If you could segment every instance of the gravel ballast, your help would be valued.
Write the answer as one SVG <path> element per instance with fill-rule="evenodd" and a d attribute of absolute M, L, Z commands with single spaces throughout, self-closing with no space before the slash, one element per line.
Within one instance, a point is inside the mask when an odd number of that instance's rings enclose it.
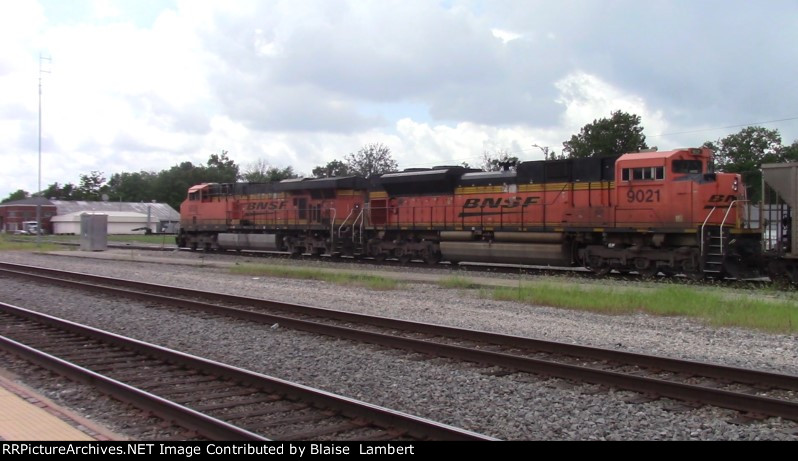
<path fill-rule="evenodd" d="M 740 415 L 730 410 L 706 407 L 689 411 L 669 410 L 673 402 L 665 399 L 644 403 L 626 403 L 636 394 L 615 390 L 595 392 L 595 388 L 531 375 L 490 376 L 485 370 L 442 359 L 429 359 L 401 352 L 283 329 L 231 320 L 209 320 L 143 305 L 138 302 L 99 296 L 7 278 L 0 285 L 0 300 L 187 352 L 504 439 L 606 439 L 797 440 L 798 424 L 774 418 L 742 425 L 730 422 Z M 222 292 L 496 332 L 787 373 L 798 374 L 798 338 L 734 328 L 714 328 L 689 319 L 638 314 L 613 316 L 481 299 L 474 290 L 445 289 L 431 284 L 408 284 L 397 290 L 376 291 L 315 281 L 232 275 L 221 268 L 143 263 L 129 259 L 115 261 L 9 252 L 0 254 L 0 260 L 199 289 Z M 173 254 L 173 260 L 196 260 L 196 255 Z"/>

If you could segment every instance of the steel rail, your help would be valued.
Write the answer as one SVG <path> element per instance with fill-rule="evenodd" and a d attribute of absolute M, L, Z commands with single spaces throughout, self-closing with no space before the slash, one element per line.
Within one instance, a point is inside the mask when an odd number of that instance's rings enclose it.
<path fill-rule="evenodd" d="M 652 378 L 520 356 L 450 345 L 429 341 L 382 334 L 286 317 L 277 316 L 140 292 L 125 292 L 125 295 L 219 314 L 223 313 L 237 318 L 266 323 L 278 323 L 285 327 L 342 338 L 355 340 L 455 359 L 505 367 L 522 371 L 611 386 L 688 401 L 697 401 L 741 411 L 771 415 L 798 421 L 798 403 L 777 399 L 716 389 Z M 765 376 L 792 384 L 798 377 L 727 367 L 721 367 L 748 375 Z M 120 290 L 104 286 L 84 285 L 88 289 L 95 289 L 120 295 Z M 698 365 L 711 369 L 716 365 L 689 362 L 691 367 Z M 629 353 L 613 351 L 617 353 L 616 357 L 622 357 Z M 679 363 L 674 359 L 667 359 L 671 363 Z M 649 356 L 641 356 L 646 360 L 650 360 Z M 61 279 L 53 282 L 62 283 Z"/>
<path fill-rule="evenodd" d="M 239 440 L 266 441 L 270 440 L 259 435 L 183 406 L 101 374 L 95 372 L 29 346 L 0 335 L 0 347 L 44 368 L 54 371 L 73 380 L 90 385 L 109 395 L 143 410 L 148 411 L 168 421 L 173 421 L 178 425 L 214 440 Z"/>
<path fill-rule="evenodd" d="M 43 277 L 26 271 L 31 271 L 58 276 L 77 277 L 107 286 L 97 286 L 60 278 L 42 278 L 48 282 L 79 287 L 87 290 L 102 291 L 112 294 L 124 294 L 142 299 L 160 301 L 185 307 L 216 313 L 225 313 L 239 318 L 267 323 L 276 323 L 316 333 L 326 332 L 319 323 L 231 308 L 221 312 L 219 306 L 176 298 L 167 297 L 159 298 L 152 294 L 156 292 L 281 311 L 348 322 L 368 324 L 385 328 L 436 335 L 465 340 L 483 342 L 497 345 L 602 361 L 618 362 L 647 368 L 664 370 L 760 386 L 768 386 L 794 390 L 798 390 L 798 376 L 781 374 L 771 372 L 658 356 L 509 335 L 382 317 L 263 299 L 183 288 L 46 268 L 0 262 L 0 271 L 20 276 Z M 114 287 L 127 287 L 140 291 L 134 293 Z M 331 329 L 329 334 L 336 335 L 337 330 Z M 358 339 L 357 335 L 349 338 Z"/>
<path fill-rule="evenodd" d="M 496 440 L 491 437 L 353 399 L 288 381 L 166 348 L 48 315 L 0 302 L 0 311 L 113 345 L 166 361 L 227 378 L 236 382 L 284 395 L 325 408 L 335 410 L 349 417 L 365 419 L 388 429 L 398 429 L 411 436 L 424 439 L 429 438 L 437 440 Z M 232 434 L 234 439 L 247 438 L 246 431 L 238 435 Z M 258 439 L 263 440 L 261 436 L 250 434 Z M 56 366 L 64 367 L 64 361 L 59 359 L 62 364 Z"/>

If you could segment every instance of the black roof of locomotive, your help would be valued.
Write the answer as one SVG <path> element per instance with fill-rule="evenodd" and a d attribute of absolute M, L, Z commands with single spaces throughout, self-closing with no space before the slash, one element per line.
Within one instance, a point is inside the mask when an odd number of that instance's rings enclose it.
<path fill-rule="evenodd" d="M 347 176 L 343 177 L 317 178 L 309 178 L 287 179 L 275 184 L 274 191 L 298 191 L 309 190 L 332 189 L 353 189 L 364 190 L 368 188 L 368 181 L 360 176 Z"/>
<path fill-rule="evenodd" d="M 426 195 L 448 193 L 453 193 L 459 179 L 464 173 L 475 170 L 459 166 L 447 166 L 428 169 L 415 168 L 396 173 L 389 173 L 381 175 L 375 185 L 380 186 L 391 196 L 404 195 Z"/>
<path fill-rule="evenodd" d="M 234 194 L 239 195 L 250 195 L 271 193 L 274 192 L 274 187 L 275 183 L 234 183 Z"/>
<path fill-rule="evenodd" d="M 324 178 L 299 178 L 267 183 L 234 183 L 234 193 L 244 195 L 278 192 L 295 192 L 346 189 L 365 190 L 385 190 L 390 196 L 413 195 L 428 195 L 452 193 L 457 186 L 485 186 L 505 184 L 599 181 L 614 181 L 614 165 L 619 156 L 589 158 L 528 161 L 519 163 L 515 170 L 487 172 L 460 166 L 440 166 L 432 168 L 417 168 L 365 178 L 358 176 L 351 176 Z"/>
<path fill-rule="evenodd" d="M 515 170 L 510 170 L 506 171 L 472 172 L 463 175 L 458 182 L 458 185 L 462 187 L 473 186 L 485 186 L 516 183 L 516 178 L 517 174 Z"/>

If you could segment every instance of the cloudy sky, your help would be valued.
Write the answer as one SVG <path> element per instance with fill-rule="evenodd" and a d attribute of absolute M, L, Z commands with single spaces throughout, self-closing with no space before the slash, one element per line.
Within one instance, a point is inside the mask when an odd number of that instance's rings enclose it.
<path fill-rule="evenodd" d="M 618 109 L 641 115 L 648 143 L 663 149 L 698 145 L 740 130 L 740 125 L 757 124 L 780 130 L 785 144 L 798 138 L 798 0 L 560 0 L 398 0 L 257 0 L 191 1 L 171 0 L 0 0 L 0 199 L 17 190 L 37 191 L 39 55 L 46 56 L 42 81 L 42 184 L 74 182 L 87 172 L 159 171 L 185 161 L 204 163 L 210 154 L 224 151 L 243 168 L 261 158 L 276 167 L 292 166 L 301 173 L 377 141 L 389 146 L 402 169 L 468 162 L 478 166 L 482 152 L 503 150 L 526 160 L 543 158 L 538 145 L 561 151 L 563 142 L 585 125 Z"/>

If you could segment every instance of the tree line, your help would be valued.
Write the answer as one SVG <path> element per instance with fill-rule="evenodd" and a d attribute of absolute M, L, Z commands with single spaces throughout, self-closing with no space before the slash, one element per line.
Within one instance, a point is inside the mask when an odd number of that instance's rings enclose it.
<path fill-rule="evenodd" d="M 255 182 L 270 182 L 302 176 L 291 167 L 279 168 L 260 159 L 242 168 L 228 157 L 228 152 L 223 150 L 220 154 L 211 154 L 204 165 L 184 162 L 159 172 L 146 171 L 113 173 L 107 180 L 102 172 L 96 171 L 80 175 L 79 184 L 55 182 L 36 195 L 59 200 L 102 200 L 133 202 L 150 201 L 165 202 L 177 210 L 190 186 L 206 182 L 229 183 L 238 181 Z M 779 131 L 751 125 L 721 139 L 707 141 L 702 145 L 715 151 L 715 170 L 742 174 L 750 189 L 749 198 L 758 201 L 761 187 L 760 164 L 798 161 L 798 139 L 789 145 L 783 144 Z M 535 145 L 547 160 L 617 155 L 623 153 L 649 150 L 639 116 L 615 110 L 609 118 L 601 118 L 585 125 L 579 132 L 563 143 L 562 151 L 558 153 L 549 147 Z M 381 143 L 371 143 L 357 151 L 313 168 L 311 175 L 316 178 L 340 176 L 359 175 L 364 177 L 398 171 L 398 164 L 392 157 L 390 149 Z M 513 167 L 521 160 L 504 149 L 494 152 L 484 151 L 479 168 L 486 171 L 496 171 Z M 23 199 L 32 195 L 21 189 L 7 196 L 1 203 Z M 461 165 L 469 168 L 468 162 Z"/>

